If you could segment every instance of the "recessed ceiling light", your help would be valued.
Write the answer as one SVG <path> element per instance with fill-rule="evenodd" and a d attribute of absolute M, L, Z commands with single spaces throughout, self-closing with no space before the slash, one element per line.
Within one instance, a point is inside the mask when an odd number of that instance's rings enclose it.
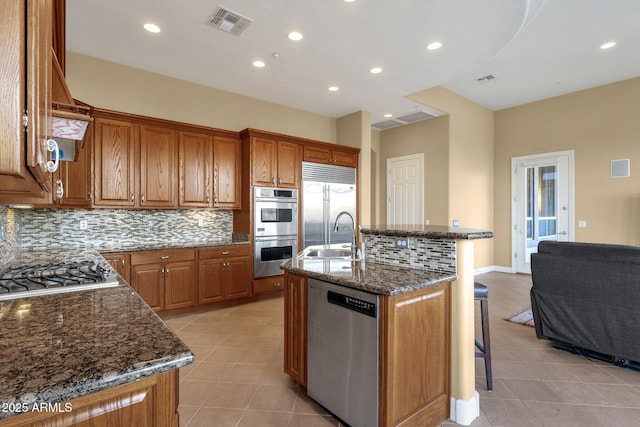
<path fill-rule="evenodd" d="M 344 2 L 350 3 L 355 1 L 357 0 L 344 0 Z"/>
<path fill-rule="evenodd" d="M 265 67 L 266 64 L 262 61 L 258 60 L 254 61 L 253 61 L 252 65 L 257 68 L 261 68 Z"/>
<path fill-rule="evenodd" d="M 433 42 L 427 45 L 427 49 L 431 51 L 437 50 L 441 48 L 443 43 L 435 41 L 437 42 Z"/>
<path fill-rule="evenodd" d="M 339 91 L 339 87 L 337 86 L 331 86 L 327 89 L 332 92 L 336 92 Z"/>
<path fill-rule="evenodd" d="M 148 23 L 144 24 L 144 29 L 152 33 L 158 33 L 162 30 L 156 25 L 151 23 Z"/>
<path fill-rule="evenodd" d="M 288 34 L 288 38 L 293 41 L 298 41 L 302 39 L 303 37 L 303 35 L 301 33 L 297 32 L 293 31 L 295 32 L 291 32 Z"/>
<path fill-rule="evenodd" d="M 616 44 L 616 42 L 612 42 L 614 41 L 610 42 L 607 42 L 601 45 L 600 48 L 600 49 L 604 50 L 609 49 L 615 46 Z"/>
<path fill-rule="evenodd" d="M 382 72 L 382 68 L 378 67 L 374 67 L 370 69 L 370 73 L 373 74 L 378 74 Z"/>
<path fill-rule="evenodd" d="M 393 117 L 393 114 L 389 113 L 385 114 L 384 115 L 385 118 L 389 118 Z"/>

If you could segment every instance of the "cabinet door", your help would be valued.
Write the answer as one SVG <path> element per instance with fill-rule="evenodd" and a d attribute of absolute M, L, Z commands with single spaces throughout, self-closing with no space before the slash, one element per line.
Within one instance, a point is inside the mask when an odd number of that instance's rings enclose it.
<path fill-rule="evenodd" d="M 241 192 L 241 141 L 237 139 L 215 136 L 214 141 L 214 207 L 223 208 L 240 208 Z"/>
<path fill-rule="evenodd" d="M 258 186 L 266 186 L 270 187 L 275 185 L 277 158 L 277 146 L 275 140 L 268 139 L 257 137 L 253 137 L 251 143 L 252 184 Z"/>
<path fill-rule="evenodd" d="M 184 207 L 207 207 L 211 206 L 211 176 L 212 154 L 212 146 L 211 137 L 205 134 L 186 132 L 180 132 L 179 137 L 179 206 Z"/>
<path fill-rule="evenodd" d="M 52 61 L 51 53 L 52 49 L 52 0 L 42 0 L 40 1 L 27 1 L 26 44 L 27 51 L 26 56 L 27 73 L 26 92 L 26 112 L 29 119 L 27 126 L 27 165 L 40 185 L 47 190 L 51 190 L 51 176 L 45 165 L 50 155 L 44 145 L 51 135 L 50 125 L 51 121 Z"/>
<path fill-rule="evenodd" d="M 169 263 L 165 265 L 165 310 L 173 309 L 192 306 L 196 305 L 196 271 L 195 262 L 190 261 L 188 262 Z"/>
<path fill-rule="evenodd" d="M 54 176 L 53 196 L 55 201 L 62 206 L 90 207 L 93 197 L 92 193 L 91 152 L 91 143 L 87 142 L 83 148 L 76 152 L 76 156 L 75 161 L 66 161 L 60 162 L 58 171 Z M 62 198 L 57 197 L 57 190 L 61 186 L 63 193 Z"/>
<path fill-rule="evenodd" d="M 126 121 L 97 118 L 95 119 L 94 142 L 94 204 L 101 206 L 126 206 L 131 207 L 135 206 L 134 194 L 135 190 L 135 144 L 134 125 Z"/>
<path fill-rule="evenodd" d="M 298 188 L 300 181 L 300 171 L 301 165 L 299 153 L 300 145 L 290 142 L 278 141 L 277 160 L 277 187 L 294 188 Z"/>
<path fill-rule="evenodd" d="M 214 259 L 199 262 L 199 279 L 198 283 L 199 289 L 199 303 L 203 304 L 221 301 L 224 300 L 223 275 L 224 259 Z"/>
<path fill-rule="evenodd" d="M 450 283 L 443 284 L 395 296 L 382 298 L 381 331 L 381 370 L 380 387 L 382 412 L 381 425 L 394 426 L 411 417 L 415 420 L 410 425 L 436 425 L 449 417 L 450 349 Z"/>
<path fill-rule="evenodd" d="M 319 163 L 327 164 L 331 164 L 331 150 L 324 148 L 320 147 L 308 146 L 304 146 L 303 157 L 304 161 Z"/>
<path fill-rule="evenodd" d="M 331 163 L 335 165 L 341 166 L 354 167 L 354 168 L 358 166 L 358 158 L 357 154 L 351 152 L 336 150 L 332 150 L 332 159 Z"/>
<path fill-rule="evenodd" d="M 307 380 L 306 376 L 307 352 L 307 281 L 306 277 L 295 275 L 287 272 L 285 282 L 285 359 L 284 363 L 285 367 L 285 372 L 302 385 L 306 387 Z"/>
<path fill-rule="evenodd" d="M 131 267 L 131 284 L 134 289 L 147 303 L 151 308 L 157 312 L 165 309 L 164 298 L 165 300 L 164 283 L 164 264 L 145 264 Z"/>
<path fill-rule="evenodd" d="M 250 275 L 250 262 L 248 258 L 233 258 L 226 261 L 225 278 L 225 289 L 226 299 L 231 299 L 251 296 L 252 288 L 252 279 Z"/>
<path fill-rule="evenodd" d="M 139 207 L 176 207 L 177 184 L 177 141 L 176 132 L 172 129 L 161 127 L 142 125 L 140 129 L 140 184 Z"/>
<path fill-rule="evenodd" d="M 129 283 L 129 268 L 128 255 L 125 253 L 112 253 L 110 254 L 104 254 L 102 255 L 105 259 L 117 273 L 121 275 Z"/>

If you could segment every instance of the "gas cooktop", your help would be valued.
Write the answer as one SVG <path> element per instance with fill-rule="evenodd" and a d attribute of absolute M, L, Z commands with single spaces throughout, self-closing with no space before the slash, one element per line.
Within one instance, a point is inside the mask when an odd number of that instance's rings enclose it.
<path fill-rule="evenodd" d="M 8 269 L 0 273 L 0 300 L 28 297 L 117 286 L 119 285 L 117 275 L 108 267 L 103 266 L 94 261 L 85 261 L 30 265 Z"/>

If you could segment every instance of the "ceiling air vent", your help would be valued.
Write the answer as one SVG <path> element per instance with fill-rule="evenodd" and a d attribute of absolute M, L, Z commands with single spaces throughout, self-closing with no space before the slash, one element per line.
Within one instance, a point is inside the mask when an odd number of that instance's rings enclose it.
<path fill-rule="evenodd" d="M 493 75 L 487 75 L 476 79 L 476 81 L 480 84 L 485 84 L 490 82 L 490 81 L 495 79 L 495 76 Z"/>
<path fill-rule="evenodd" d="M 237 36 L 253 22 L 251 19 L 243 16 L 222 6 L 218 6 L 212 17 L 211 16 L 209 23 L 223 31 L 233 34 Z"/>
<path fill-rule="evenodd" d="M 434 109 L 433 112 L 428 112 L 423 110 L 419 110 L 400 116 L 390 119 L 375 123 L 371 125 L 374 128 L 380 130 L 384 130 L 420 121 L 437 117 L 444 114 Z"/>

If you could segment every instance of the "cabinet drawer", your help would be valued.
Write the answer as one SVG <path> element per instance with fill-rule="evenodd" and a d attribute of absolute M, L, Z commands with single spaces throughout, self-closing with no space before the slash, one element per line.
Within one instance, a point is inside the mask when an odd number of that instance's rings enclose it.
<path fill-rule="evenodd" d="M 240 245 L 226 246 L 214 247 L 199 249 L 199 259 L 206 259 L 226 257 L 247 256 L 249 255 L 249 245 L 247 244 L 245 245 Z"/>
<path fill-rule="evenodd" d="M 278 275 L 276 276 L 271 276 L 263 278 L 255 279 L 253 281 L 253 291 L 254 295 L 281 291 L 284 289 L 285 281 L 285 275 Z"/>
<path fill-rule="evenodd" d="M 186 261 L 195 260 L 195 250 L 159 250 L 157 251 L 150 251 L 136 252 L 131 254 L 131 264 L 134 265 L 152 263 L 161 262 L 166 263 L 164 262 Z"/>

